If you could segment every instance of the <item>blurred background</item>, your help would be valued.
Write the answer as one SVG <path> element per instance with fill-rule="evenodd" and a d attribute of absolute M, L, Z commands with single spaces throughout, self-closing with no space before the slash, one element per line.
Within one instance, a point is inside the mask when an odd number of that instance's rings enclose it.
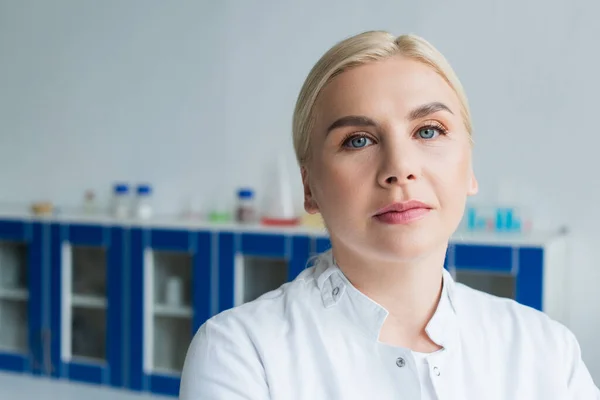
<path fill-rule="evenodd" d="M 562 320 L 580 340 L 584 360 L 596 382 L 600 382 L 600 347 L 595 343 L 600 331 L 600 296 L 596 287 L 600 279 L 600 207 L 600 186 L 597 172 L 599 139 L 594 121 L 598 106 L 600 55 L 598 49 L 600 3 L 592 0 L 487 0 L 436 1 L 362 0 L 148 1 L 0 0 L 0 202 L 6 210 L 21 209 L 24 221 L 32 203 L 51 202 L 54 215 L 76 213 L 88 207 L 109 211 L 115 199 L 115 183 L 128 182 L 133 196 L 140 182 L 149 185 L 153 218 L 175 219 L 196 214 L 201 219 L 238 206 L 237 189 L 250 187 L 256 204 L 263 205 L 274 178 L 274 165 L 287 167 L 291 204 L 288 208 L 300 216 L 302 192 L 291 141 L 291 118 L 297 94 L 312 65 L 335 42 L 364 30 L 383 29 L 395 34 L 416 33 L 433 43 L 450 61 L 467 91 L 474 122 L 474 163 L 480 186 L 479 203 L 508 202 L 526 207 L 535 230 L 550 232 L 564 226 L 569 230 Z M 51 279 L 53 268 L 43 262 L 28 275 L 29 285 Z M 31 381 L 0 389 L 17 396 Z M 52 243 L 53 228 L 40 226 L 40 235 Z M 0 213 L 19 222 L 21 210 Z M 66 259 L 84 259 L 94 252 L 82 255 L 74 250 Z M 12 323 L 0 313 L 0 326 Z M 54 289 L 48 289 L 42 300 L 52 298 Z M 22 371 L 35 370 L 32 364 L 23 364 Z M 114 351 L 128 353 L 128 344 Z M 116 374 L 114 367 L 98 374 Z M 140 386 L 157 384 L 140 379 Z M 36 224 L 28 228 L 35 239 Z M 124 311 L 120 318 L 136 318 Z"/>

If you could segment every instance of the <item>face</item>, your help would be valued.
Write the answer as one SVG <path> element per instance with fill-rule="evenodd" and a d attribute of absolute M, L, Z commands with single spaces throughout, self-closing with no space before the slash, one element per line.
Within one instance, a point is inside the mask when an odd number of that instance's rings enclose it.
<path fill-rule="evenodd" d="M 310 213 L 320 212 L 327 227 L 334 247 L 367 256 L 392 260 L 409 260 L 421 257 L 445 246 L 462 218 L 467 196 L 477 193 L 477 184 L 472 171 L 470 138 L 462 119 L 459 99 L 447 83 L 434 70 L 416 61 L 398 56 L 351 69 L 334 78 L 322 91 L 315 105 L 316 119 L 312 133 L 309 160 L 302 169 L 306 211 Z"/>

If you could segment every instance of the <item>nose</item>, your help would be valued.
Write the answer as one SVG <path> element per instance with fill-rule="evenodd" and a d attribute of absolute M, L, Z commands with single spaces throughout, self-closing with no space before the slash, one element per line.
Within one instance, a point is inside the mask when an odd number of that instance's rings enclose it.
<path fill-rule="evenodd" d="M 419 175 L 419 171 L 418 158 L 415 149 L 411 149 L 408 143 L 391 145 L 384 149 L 382 156 L 381 164 L 377 179 L 380 186 L 387 188 L 394 186 L 402 186 L 416 180 Z"/>

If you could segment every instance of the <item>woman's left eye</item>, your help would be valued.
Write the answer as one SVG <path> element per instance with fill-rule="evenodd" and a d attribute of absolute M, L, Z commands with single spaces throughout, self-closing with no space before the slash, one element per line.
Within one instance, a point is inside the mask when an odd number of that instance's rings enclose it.
<path fill-rule="evenodd" d="M 371 139 L 365 136 L 358 136 L 350 138 L 344 142 L 344 147 L 348 147 L 354 149 L 359 149 L 367 146 L 373 143 Z"/>
<path fill-rule="evenodd" d="M 434 138 L 443 133 L 440 128 L 431 126 L 427 126 L 420 128 L 417 132 L 418 136 L 422 139 L 430 139 Z"/>

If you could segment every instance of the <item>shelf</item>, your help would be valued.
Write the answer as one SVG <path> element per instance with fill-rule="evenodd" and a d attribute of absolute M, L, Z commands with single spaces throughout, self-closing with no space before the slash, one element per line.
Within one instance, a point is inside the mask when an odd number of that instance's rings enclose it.
<path fill-rule="evenodd" d="M 70 354 L 73 359 L 90 359 L 97 363 L 105 362 L 106 358 L 106 314 L 105 310 L 94 308 L 73 308 L 71 324 L 71 350 Z"/>
<path fill-rule="evenodd" d="M 159 317 L 187 318 L 192 318 L 193 314 L 193 309 L 189 306 L 176 306 L 164 304 L 154 304 L 154 314 Z"/>
<path fill-rule="evenodd" d="M 27 342 L 28 320 L 27 304 L 21 301 L 17 301 L 2 299 L 0 302 L 0 349 L 7 350 L 13 352 L 23 353 L 27 352 Z"/>
<path fill-rule="evenodd" d="M 79 355 L 75 355 L 72 357 L 72 361 L 88 364 L 93 364 L 101 366 L 105 366 L 106 364 L 106 360 L 94 357 L 83 356 Z"/>
<path fill-rule="evenodd" d="M 288 261 L 280 258 L 274 258 L 250 256 L 245 256 L 241 254 L 237 254 L 235 260 L 235 305 L 240 305 L 254 300 L 266 293 L 276 289 L 288 281 Z"/>
<path fill-rule="evenodd" d="M 106 308 L 106 298 L 99 296 L 85 295 L 73 294 L 71 302 L 72 307 L 84 308 L 95 309 L 102 309 Z"/>
<path fill-rule="evenodd" d="M 72 292 L 78 295 L 100 297 L 104 297 L 106 293 L 106 272 L 107 258 L 106 249 L 101 247 L 77 246 L 71 246 L 72 258 L 72 262 L 71 266 L 72 276 Z"/>
<path fill-rule="evenodd" d="M 154 337 L 153 344 L 153 359 L 151 371 L 162 371 L 174 375 L 179 375 L 183 367 L 189 344 L 192 339 L 192 324 L 191 319 L 171 318 L 166 318 L 162 316 L 155 316 L 153 320 Z"/>
<path fill-rule="evenodd" d="M 516 281 L 515 277 L 491 272 L 456 270 L 455 275 L 456 282 L 461 283 L 474 289 L 478 290 L 498 296 L 512 299 L 516 299 Z"/>
<path fill-rule="evenodd" d="M 170 304 L 191 304 L 192 294 L 192 258 L 190 254 L 182 252 L 153 251 L 153 263 L 154 269 L 153 273 L 154 277 L 154 292 L 153 303 L 166 307 L 173 308 Z"/>
<path fill-rule="evenodd" d="M 28 290 L 20 288 L 0 288 L 0 299 L 18 301 L 27 301 L 29 297 Z"/>
<path fill-rule="evenodd" d="M 181 370 L 177 370 L 166 368 L 155 368 L 153 371 L 154 374 L 171 376 L 176 377 L 180 377 L 181 375 Z"/>
<path fill-rule="evenodd" d="M 0 291 L 8 290 L 10 291 L 27 287 L 28 282 L 27 281 L 27 244 L 19 242 L 0 241 Z"/>

